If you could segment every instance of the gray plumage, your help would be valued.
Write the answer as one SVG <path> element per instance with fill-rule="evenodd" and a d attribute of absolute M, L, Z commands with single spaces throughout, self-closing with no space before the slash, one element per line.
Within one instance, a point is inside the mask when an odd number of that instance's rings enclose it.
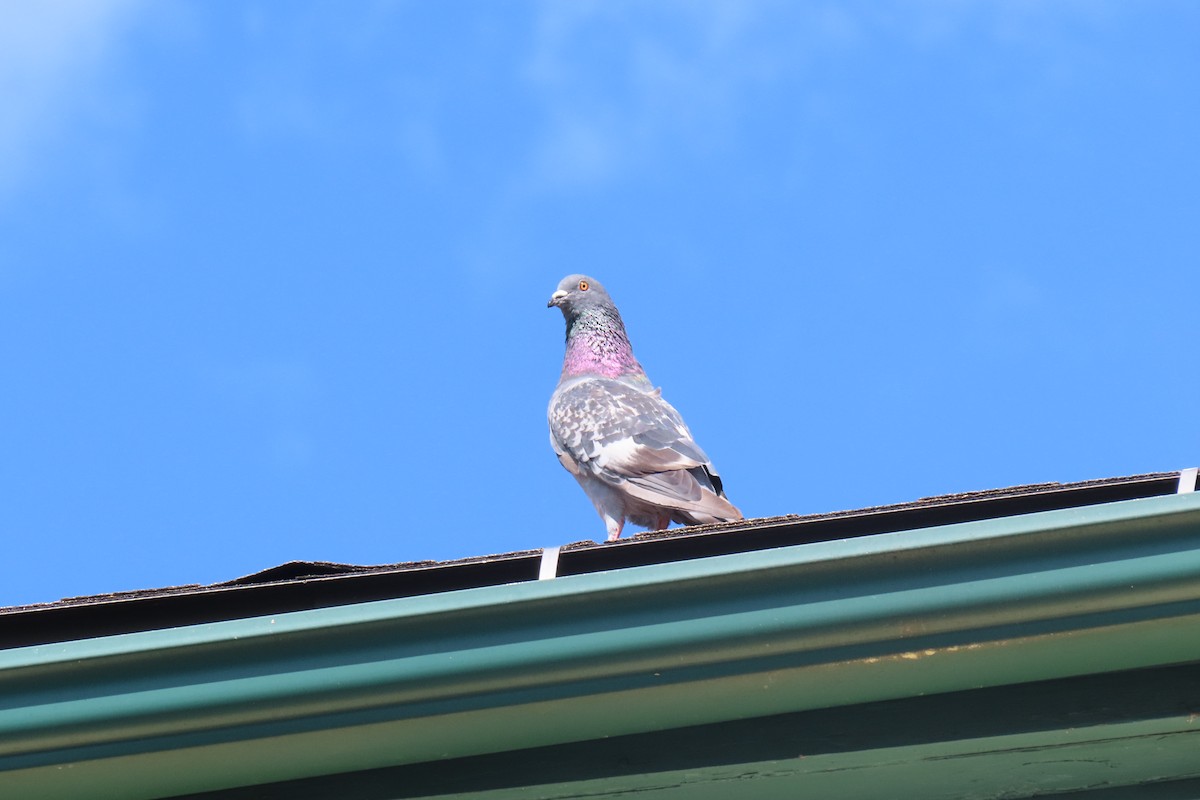
<path fill-rule="evenodd" d="M 626 519 L 646 528 L 664 529 L 673 521 L 685 524 L 699 524 L 742 519 L 741 513 L 725 499 L 721 479 L 677 412 L 650 383 L 633 353 L 618 311 L 602 285 L 587 276 L 572 275 L 562 280 L 547 305 L 561 308 L 568 327 L 563 369 L 548 409 L 551 444 L 564 467 L 576 478 L 605 522 L 609 541 L 619 538 Z"/>

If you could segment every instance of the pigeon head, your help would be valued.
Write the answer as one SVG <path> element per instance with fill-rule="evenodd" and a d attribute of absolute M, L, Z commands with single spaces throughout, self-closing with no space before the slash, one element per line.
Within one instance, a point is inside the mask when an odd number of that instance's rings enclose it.
<path fill-rule="evenodd" d="M 601 284 L 586 275 L 573 274 L 564 278 L 549 299 L 547 307 L 559 307 L 565 317 L 567 346 L 564 359 L 563 376 L 596 375 L 607 377 L 621 377 L 630 376 L 645 380 L 644 372 L 634 356 L 621 317 L 612 300 Z"/>
<path fill-rule="evenodd" d="M 568 321 L 590 309 L 615 311 L 615 305 L 603 286 L 593 278 L 585 275 L 573 274 L 562 279 L 548 302 L 547 307 L 559 307 Z"/>

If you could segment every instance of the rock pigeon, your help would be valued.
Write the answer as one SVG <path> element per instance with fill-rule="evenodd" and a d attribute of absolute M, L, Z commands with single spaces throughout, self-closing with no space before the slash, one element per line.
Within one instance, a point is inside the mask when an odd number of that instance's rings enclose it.
<path fill-rule="evenodd" d="M 619 312 L 605 289 L 591 277 L 575 274 L 562 279 L 546 306 L 560 308 L 566 321 L 566 346 L 561 376 L 547 409 L 551 443 L 562 465 L 576 478 L 605 522 L 609 542 L 619 538 L 626 520 L 654 530 L 666 529 L 672 521 L 688 525 L 742 520 L 742 514 L 725 498 L 720 477 L 691 434 L 678 412 L 661 397 L 661 389 L 654 388 L 634 355 Z"/>

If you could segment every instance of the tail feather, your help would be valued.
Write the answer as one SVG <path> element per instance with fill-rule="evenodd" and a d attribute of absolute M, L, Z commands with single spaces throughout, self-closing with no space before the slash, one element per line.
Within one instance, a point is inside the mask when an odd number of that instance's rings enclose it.
<path fill-rule="evenodd" d="M 693 473 L 703 468 L 694 470 L 676 470 L 631 478 L 623 484 L 623 488 L 630 496 L 649 504 L 669 509 L 674 520 L 686 524 L 703 524 L 743 519 L 741 512 L 711 486 L 707 480 L 701 481 Z"/>
<path fill-rule="evenodd" d="M 707 494 L 706 498 L 707 502 L 703 511 L 683 510 L 673 514 L 673 519 L 678 522 L 690 525 L 729 522 L 744 519 L 742 513 L 725 498 L 714 494 Z"/>

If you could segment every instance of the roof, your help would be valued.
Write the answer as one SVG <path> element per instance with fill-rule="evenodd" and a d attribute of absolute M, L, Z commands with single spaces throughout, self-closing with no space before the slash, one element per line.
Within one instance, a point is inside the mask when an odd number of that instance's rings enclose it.
<path fill-rule="evenodd" d="M 131 632 L 539 580 L 547 554 L 556 560 L 554 575 L 559 577 L 872 535 L 1171 494 L 1179 491 L 1181 472 L 1164 472 L 1070 483 L 1044 483 L 924 498 L 906 503 L 811 515 L 788 515 L 638 534 L 616 542 L 577 541 L 553 550 L 533 549 L 447 561 L 420 561 L 368 566 L 294 560 L 253 574 L 210 585 L 187 585 L 68 598 L 52 603 L 0 608 L 0 648 Z"/>
<path fill-rule="evenodd" d="M 292 564 L 222 585 L 76 599 L 0 613 L 0 709 L 0 784 L 13 796 L 450 798 L 617 797 L 636 792 L 648 798 L 769 797 L 805 792 L 819 797 L 1118 797 L 1130 785 L 1168 797 L 1200 796 L 1197 760 L 1200 671 L 1200 500 L 1193 470 L 1074 484 L 1032 486 L 815 517 L 784 517 L 706 529 L 684 529 L 607 545 L 585 544 L 456 562 L 368 567 Z"/>

